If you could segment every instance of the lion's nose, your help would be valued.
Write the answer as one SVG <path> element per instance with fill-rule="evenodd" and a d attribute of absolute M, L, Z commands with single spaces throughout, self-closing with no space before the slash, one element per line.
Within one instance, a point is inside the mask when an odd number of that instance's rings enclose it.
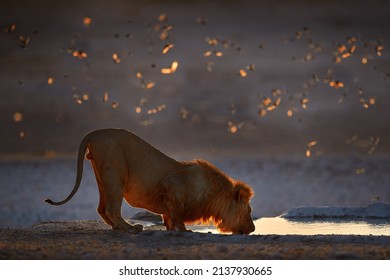
<path fill-rule="evenodd" d="M 246 232 L 243 233 L 245 234 L 249 234 L 254 231 L 255 231 L 255 226 L 253 222 L 251 224 L 246 231 Z"/>
<path fill-rule="evenodd" d="M 242 234 L 241 235 L 245 234 L 249 234 L 254 231 L 255 231 L 255 227 L 253 223 L 251 224 L 253 225 L 249 225 L 251 226 L 244 229 L 240 229 L 238 232 L 238 234 Z"/>
<path fill-rule="evenodd" d="M 251 230 L 250 228 L 250 233 L 254 231 L 255 231 L 255 226 L 253 222 L 252 221 Z"/>

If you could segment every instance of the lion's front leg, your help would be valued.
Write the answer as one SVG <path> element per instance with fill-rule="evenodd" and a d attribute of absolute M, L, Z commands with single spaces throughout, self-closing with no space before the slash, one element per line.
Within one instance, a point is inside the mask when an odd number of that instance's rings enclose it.
<path fill-rule="evenodd" d="M 174 226 L 171 218 L 167 215 L 162 215 L 163 219 L 163 223 L 167 230 L 174 230 Z"/>
<path fill-rule="evenodd" d="M 161 182 L 162 196 L 162 200 L 164 204 L 165 213 L 163 214 L 164 224 L 167 230 L 180 231 L 187 231 L 184 222 L 183 215 L 185 207 L 185 199 L 180 193 L 181 186 L 183 185 L 182 174 L 180 173 L 176 173 L 167 177 Z"/>
<path fill-rule="evenodd" d="M 176 231 L 188 231 L 185 226 L 183 221 L 180 219 L 174 218 L 174 215 L 163 215 L 163 218 L 164 224 L 167 230 Z"/>

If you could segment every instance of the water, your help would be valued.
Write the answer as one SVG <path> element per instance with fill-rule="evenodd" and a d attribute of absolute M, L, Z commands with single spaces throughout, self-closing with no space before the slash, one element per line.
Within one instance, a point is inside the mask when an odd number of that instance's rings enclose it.
<path fill-rule="evenodd" d="M 289 220 L 277 217 L 275 218 L 264 218 L 254 221 L 256 229 L 252 234 L 272 234 L 285 235 L 289 234 L 298 235 L 315 235 L 319 234 L 328 235 L 334 234 L 339 235 L 383 235 L 390 236 L 390 220 L 371 220 L 359 221 L 349 220 L 345 221 L 333 220 L 323 220 L 319 221 L 309 220 Z"/>
<path fill-rule="evenodd" d="M 284 235 L 357 235 L 390 236 L 390 221 L 386 220 L 374 219 L 361 221 L 353 220 L 322 220 L 320 221 L 311 219 L 289 220 L 278 217 L 272 217 L 270 218 L 262 218 L 254 221 L 255 227 L 256 228 L 252 235 L 267 235 L 269 234 Z M 193 231 L 204 232 L 218 233 L 218 229 L 208 227 L 198 228 L 194 227 Z"/>

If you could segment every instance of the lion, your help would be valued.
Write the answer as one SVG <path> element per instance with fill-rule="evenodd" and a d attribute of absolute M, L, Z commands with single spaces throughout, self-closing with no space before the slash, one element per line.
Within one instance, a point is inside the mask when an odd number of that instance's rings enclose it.
<path fill-rule="evenodd" d="M 179 162 L 169 157 L 131 132 L 121 129 L 100 129 L 87 134 L 81 141 L 78 153 L 76 182 L 72 191 L 63 201 L 54 202 L 50 199 L 44 200 L 50 205 L 61 205 L 67 203 L 78 191 L 82 177 L 84 157 L 90 160 L 95 174 L 99 192 L 99 203 L 97 211 L 103 220 L 114 229 L 131 233 L 139 233 L 143 228 L 141 224 L 131 225 L 124 220 L 121 215 L 123 197 L 130 206 L 145 209 L 162 216 L 164 224 L 167 230 L 178 231 L 187 231 L 185 224 L 196 223 L 213 223 L 220 232 L 239 234 L 248 234 L 254 231 L 255 227 L 251 215 L 250 199 L 254 194 L 253 190 L 243 182 L 234 180 L 210 163 L 203 160 L 196 160 Z"/>

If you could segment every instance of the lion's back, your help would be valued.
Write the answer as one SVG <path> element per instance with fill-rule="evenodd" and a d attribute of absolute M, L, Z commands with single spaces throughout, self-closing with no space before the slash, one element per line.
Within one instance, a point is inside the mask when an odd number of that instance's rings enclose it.
<path fill-rule="evenodd" d="M 94 131 L 89 135 L 90 139 L 88 145 L 88 149 L 90 154 L 90 158 L 101 172 L 108 168 L 112 168 L 116 170 L 120 173 L 127 173 L 133 180 L 137 181 L 137 185 L 148 185 L 160 180 L 164 177 L 180 168 L 180 163 L 166 155 L 136 135 L 124 129 L 102 129 Z"/>
<path fill-rule="evenodd" d="M 88 148 L 95 151 L 100 153 L 107 152 L 113 153 L 119 153 L 127 157 L 129 156 L 133 157 L 138 154 L 143 153 L 149 156 L 154 156 L 163 158 L 167 156 L 132 132 L 122 129 L 118 129 L 111 128 L 105 129 L 96 130 L 90 133 L 89 136 L 90 139 Z"/>

